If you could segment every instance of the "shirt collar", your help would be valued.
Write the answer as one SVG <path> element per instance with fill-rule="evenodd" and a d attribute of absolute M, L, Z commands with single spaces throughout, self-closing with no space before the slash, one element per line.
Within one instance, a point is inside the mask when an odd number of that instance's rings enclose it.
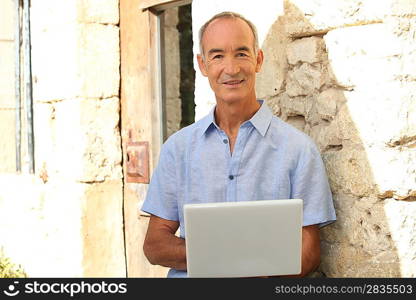
<path fill-rule="evenodd" d="M 259 109 L 248 122 L 252 124 L 263 137 L 266 133 L 269 126 L 273 115 L 272 113 L 267 105 L 264 100 L 258 100 L 259 104 L 261 105 Z M 215 111 L 215 107 L 211 109 L 208 115 L 207 115 L 202 119 L 200 124 L 201 135 L 205 134 L 212 126 L 219 128 L 215 122 L 214 111 Z"/>
<path fill-rule="evenodd" d="M 206 133 L 211 126 L 216 126 L 215 121 L 214 113 L 215 109 L 215 105 L 211 110 L 200 122 L 200 135 L 202 135 Z"/>
<path fill-rule="evenodd" d="M 264 100 L 258 100 L 258 101 L 261 105 L 259 109 L 253 116 L 249 121 L 249 122 L 253 123 L 252 124 L 262 136 L 266 136 L 265 135 L 268 129 L 272 119 L 273 115 L 271 111 L 267 105 Z"/>

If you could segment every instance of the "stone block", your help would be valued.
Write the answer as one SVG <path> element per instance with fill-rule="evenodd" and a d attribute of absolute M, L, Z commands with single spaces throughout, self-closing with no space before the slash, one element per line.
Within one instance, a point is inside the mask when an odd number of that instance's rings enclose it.
<path fill-rule="evenodd" d="M 31 31 L 48 31 L 54 29 L 58 29 L 63 26 L 70 25 L 74 25 L 77 20 L 77 8 L 76 1 L 58 0 L 44 0 L 40 1 L 33 1 L 31 4 Z M 31 41 L 34 41 L 33 37 Z"/>
<path fill-rule="evenodd" d="M 306 96 L 311 94 L 320 89 L 323 84 L 323 77 L 321 72 L 319 68 L 303 63 L 300 67 L 296 66 L 292 70 L 288 72 L 288 77 L 286 87 L 286 92 L 290 97 L 301 96 Z"/>
<path fill-rule="evenodd" d="M 391 0 L 390 3 L 390 11 L 391 15 L 398 16 L 409 17 L 416 16 L 416 7 L 414 1 L 410 0 Z"/>
<path fill-rule="evenodd" d="M 10 176 L 0 175 L 0 181 L 3 187 L 0 193 L 0 211 L 2 223 L 0 230 L 1 239 L 0 243 L 13 260 L 22 265 L 29 277 L 83 277 L 82 265 L 81 212 L 81 201 L 84 187 L 80 184 L 56 182 L 47 186 L 38 178 L 32 175 L 18 175 Z M 27 245 L 30 245 L 30 251 L 28 251 Z"/>
<path fill-rule="evenodd" d="M 37 158 L 39 167 L 46 163 L 46 170 L 50 177 L 62 177 L 83 182 L 101 182 L 105 180 L 122 178 L 121 161 L 121 142 L 119 130 L 119 98 L 114 98 L 99 100 L 71 100 L 59 102 L 52 105 L 46 104 L 36 104 L 35 109 L 36 132 L 42 133 L 38 137 L 40 141 L 36 146 Z M 45 116 L 41 119 L 36 116 Z"/>
<path fill-rule="evenodd" d="M 316 133 L 312 127 L 312 137 L 315 137 L 320 148 L 324 150 L 329 146 L 339 143 L 343 145 L 342 150 L 336 151 L 329 151 L 323 152 L 323 156 L 333 191 L 341 190 L 359 197 L 374 195 L 380 198 L 395 198 L 401 200 L 412 200 L 416 195 L 416 168 L 411 162 L 416 160 L 416 153 L 410 149 L 401 150 L 387 147 L 368 147 L 358 148 L 359 146 L 354 147 L 339 138 L 339 134 L 336 127 L 333 134 L 330 130 L 331 126 L 323 128 L 320 132 Z M 331 146 L 327 149 L 331 150 Z"/>
<path fill-rule="evenodd" d="M 414 278 L 416 275 L 416 265 L 414 264 L 416 253 L 416 242 L 414 238 L 416 231 L 416 201 L 398 201 L 391 199 L 387 199 L 384 206 L 385 212 L 389 226 L 391 230 L 391 237 L 395 244 L 397 254 L 400 258 L 400 262 L 401 276 L 404 277 Z"/>
<path fill-rule="evenodd" d="M 391 82 L 377 88 L 370 86 L 356 89 L 350 92 L 344 92 L 344 95 L 347 100 L 346 104 L 347 108 L 346 116 L 349 117 L 364 144 L 370 147 L 374 144 L 384 145 L 389 144 L 400 144 L 405 137 L 411 137 L 416 136 L 416 126 L 414 121 L 415 117 L 415 104 L 413 91 L 416 87 L 416 83 L 406 82 Z"/>
<path fill-rule="evenodd" d="M 342 136 L 337 122 L 331 122 L 329 125 L 324 122 L 310 128 L 310 135 L 317 145 L 321 152 L 330 151 L 338 151 L 342 149 L 343 145 L 343 141 L 341 137 Z"/>
<path fill-rule="evenodd" d="M 79 88 L 79 84 L 77 80 L 77 65 L 76 54 L 78 50 L 77 47 L 76 26 L 72 24 L 67 24 L 61 25 L 52 23 L 43 30 L 41 24 L 36 24 L 41 21 L 36 18 L 33 22 L 35 26 L 32 31 L 32 63 L 33 85 L 33 97 L 35 101 L 53 101 L 72 98 L 77 96 Z"/>
<path fill-rule="evenodd" d="M 377 277 L 400 276 L 400 258 L 396 250 L 396 244 L 392 236 L 395 230 L 391 227 L 391 223 L 385 212 L 384 202 L 373 196 L 360 198 L 342 193 L 337 193 L 333 196 L 337 214 L 337 221 L 331 225 L 326 227 L 321 230 L 322 249 L 323 254 L 322 259 L 321 268 L 327 276 L 332 277 L 348 276 L 349 277 Z M 354 260 L 351 260 L 348 256 L 354 254 Z"/>
<path fill-rule="evenodd" d="M 353 195 L 357 197 L 364 197 L 376 194 L 374 179 L 371 166 L 368 160 L 368 158 L 363 148 L 344 145 L 341 151 L 328 151 L 323 153 L 322 155 L 326 168 L 332 192 L 337 193 L 341 192 Z"/>
<path fill-rule="evenodd" d="M 400 265 L 400 261 L 393 251 L 384 252 L 376 256 L 369 255 L 353 246 L 348 245 L 332 244 L 322 243 L 321 258 L 321 264 L 319 269 L 328 277 L 375 278 L 388 278 L 401 277 Z"/>
<path fill-rule="evenodd" d="M 112 98 L 99 101 L 86 101 L 81 104 L 81 130 L 83 130 L 86 144 L 82 154 L 83 176 L 82 181 L 100 181 L 104 179 L 118 179 L 122 178 L 121 161 L 121 141 L 119 129 L 120 106 L 118 98 Z"/>
<path fill-rule="evenodd" d="M 0 137 L 0 173 L 13 173 L 16 171 L 15 142 L 15 110 L 8 110 L 0 109 L 0 132 L 2 133 Z"/>
<path fill-rule="evenodd" d="M 14 0 L 2 0 L 4 1 L 0 1 L 0 40 L 14 40 L 15 24 L 15 5 Z"/>
<path fill-rule="evenodd" d="M 327 51 L 329 60 L 329 67 L 340 85 L 348 87 L 363 85 L 379 85 L 382 83 L 394 80 L 397 76 L 401 74 L 401 65 L 399 57 L 403 51 L 402 43 L 391 31 L 388 25 L 384 24 L 371 24 L 373 25 L 358 26 L 333 30 L 324 36 Z"/>
<path fill-rule="evenodd" d="M 265 102 L 269 107 L 274 115 L 280 117 L 282 113 L 282 110 L 280 105 L 280 101 L 283 97 L 287 97 L 287 95 L 285 94 L 281 94 L 278 96 L 267 98 L 266 97 Z"/>
<path fill-rule="evenodd" d="M 79 96 L 91 98 L 107 98 L 119 95 L 120 75 L 120 60 L 119 37 L 119 28 L 111 25 L 88 24 L 78 26 L 77 47 L 77 58 L 76 62 L 78 93 Z"/>
<path fill-rule="evenodd" d="M 0 78 L 0 108 L 6 108 L 10 109 L 15 107 L 15 66 L 14 43 L 10 42 L 0 41 Z"/>
<path fill-rule="evenodd" d="M 306 124 L 305 117 L 302 115 L 297 115 L 293 116 L 288 116 L 286 120 L 286 122 L 296 128 L 301 131 L 304 131 Z"/>
<path fill-rule="evenodd" d="M 325 33 L 332 29 L 349 26 L 366 24 L 370 23 L 381 22 L 385 15 L 389 13 L 389 2 L 392 0 L 371 0 L 367 1 L 353 0 L 326 1 L 324 0 L 313 1 L 305 0 L 291 0 L 286 2 L 285 8 L 286 30 L 288 35 L 294 37 L 308 36 Z"/>
<path fill-rule="evenodd" d="M 404 149 L 385 147 L 371 147 L 366 149 L 366 152 L 373 175 L 373 179 L 376 186 L 378 198 L 393 198 L 401 200 L 416 200 L 416 166 L 412 162 L 416 161 L 416 152 L 412 148 Z"/>
<path fill-rule="evenodd" d="M 115 11 L 117 18 L 114 22 L 118 23 L 118 1 L 66 1 L 62 0 L 52 1 L 47 0 L 34 3 L 32 7 L 32 68 L 34 80 L 34 99 L 40 101 L 53 101 L 65 99 L 71 99 L 77 96 L 103 98 L 118 95 L 119 85 L 119 34 L 118 27 L 109 25 L 89 24 L 77 25 L 79 13 L 85 12 L 85 22 L 94 22 L 96 17 L 107 16 L 106 11 Z M 104 18 L 106 23 L 112 20 Z"/>
<path fill-rule="evenodd" d="M 78 16 L 78 22 L 83 23 L 91 23 L 114 24 L 119 24 L 119 0 L 78 0 L 76 1 Z"/>
<path fill-rule="evenodd" d="M 334 204 L 336 208 L 337 216 L 337 220 L 326 233 L 324 240 L 332 243 L 336 242 L 343 243 L 347 243 L 360 249 L 368 254 L 377 255 L 384 251 L 394 250 L 394 244 L 391 238 L 391 229 L 385 214 L 384 203 L 374 196 L 358 198 L 353 196 L 342 193 L 334 194 Z M 333 235 L 334 230 L 343 233 L 338 235 Z"/>
<path fill-rule="evenodd" d="M 316 101 L 316 106 L 317 112 L 321 118 L 328 121 L 333 120 L 337 112 L 337 107 L 340 103 L 345 102 L 344 96 L 342 91 L 337 89 L 329 89 L 322 92 L 317 96 Z"/>
<path fill-rule="evenodd" d="M 37 215 L 32 222 L 34 228 L 38 228 L 37 236 L 32 237 L 36 242 L 36 251 L 39 261 L 32 266 L 32 276 L 49 277 L 80 277 L 84 276 L 82 254 L 83 250 L 82 231 L 83 205 L 85 201 L 85 193 L 86 185 L 68 181 L 62 181 L 53 177 L 47 184 L 39 182 L 41 192 L 39 200 L 32 201 L 32 205 L 36 208 Z"/>
<path fill-rule="evenodd" d="M 80 124 L 80 111 L 76 107 L 76 101 L 73 101 L 72 106 L 65 101 L 61 103 L 36 103 L 34 106 L 34 129 L 36 133 L 35 154 L 37 174 L 43 173 L 46 181 L 62 177 L 68 180 L 72 180 L 82 173 L 81 156 L 81 152 L 84 145 L 83 137 Z"/>
<path fill-rule="evenodd" d="M 126 274 L 123 226 L 123 184 L 121 179 L 117 180 L 112 180 L 101 183 L 91 184 L 86 185 L 85 192 L 83 196 L 81 233 L 83 242 L 83 258 L 82 260 L 84 277 L 124 277 Z"/>
<path fill-rule="evenodd" d="M 77 97 L 98 98 L 106 98 L 118 95 L 120 81 L 119 28 L 111 25 L 89 24 L 78 25 L 71 23 L 60 26 L 52 26 L 47 30 L 34 30 L 33 34 L 32 53 L 34 84 L 33 96 L 36 101 L 53 101 Z"/>
<path fill-rule="evenodd" d="M 99 184 L 83 184 L 66 181 L 52 180 L 45 184 L 37 177 L 30 175 L 7 175 L 1 174 L 0 181 L 3 186 L 0 192 L 0 216 L 2 223 L 0 230 L 0 244 L 13 260 L 21 264 L 29 277 L 125 277 L 125 271 L 122 207 L 122 180 L 111 181 Z M 30 251 L 26 250 L 29 243 Z"/>
<path fill-rule="evenodd" d="M 279 106 L 284 116 L 296 116 L 301 115 L 305 116 L 308 112 L 308 108 L 307 104 L 308 100 L 307 97 L 288 97 L 287 94 L 283 94 L 279 99 Z"/>
<path fill-rule="evenodd" d="M 290 65 L 295 65 L 299 62 L 306 63 L 304 62 L 312 64 L 319 62 L 324 58 L 325 54 L 325 47 L 323 39 L 318 37 L 308 37 L 304 38 L 298 39 L 289 44 L 287 48 L 287 58 Z"/>
<path fill-rule="evenodd" d="M 306 115 L 306 120 L 310 126 L 315 126 L 323 122 L 317 111 L 317 104 L 316 106 L 317 100 L 316 101 L 317 94 L 315 93 L 305 98 L 305 106 L 307 114 Z"/>

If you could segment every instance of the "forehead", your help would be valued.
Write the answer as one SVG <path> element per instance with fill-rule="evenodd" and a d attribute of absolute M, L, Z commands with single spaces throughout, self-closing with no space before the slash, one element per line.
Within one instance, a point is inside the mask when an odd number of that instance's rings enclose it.
<path fill-rule="evenodd" d="M 239 44 L 238 46 L 244 45 L 249 46 L 254 42 L 254 36 L 252 31 L 249 25 L 244 21 L 238 18 L 227 17 L 214 20 L 208 26 L 202 38 L 202 43 L 205 49 L 212 47 L 220 47 L 227 46 L 227 44 L 238 42 Z"/>

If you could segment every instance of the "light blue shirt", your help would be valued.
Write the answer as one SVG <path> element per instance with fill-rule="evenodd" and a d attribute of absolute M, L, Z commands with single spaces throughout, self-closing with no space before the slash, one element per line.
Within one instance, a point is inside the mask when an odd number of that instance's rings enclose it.
<path fill-rule="evenodd" d="M 152 176 L 146 198 L 141 210 L 165 219 L 180 222 L 180 237 L 185 238 L 183 205 L 189 203 L 226 202 L 257 200 L 288 199 L 303 198 L 303 226 L 318 224 L 322 227 L 336 220 L 332 197 L 323 163 L 319 151 L 310 137 L 275 116 L 263 101 L 259 101 L 262 105 L 251 119 L 241 124 L 232 155 L 230 151 L 228 136 L 215 124 L 214 109 L 204 118 L 172 135 L 162 146 L 158 165 Z M 171 269 L 167 277 L 187 277 L 186 272 Z"/>

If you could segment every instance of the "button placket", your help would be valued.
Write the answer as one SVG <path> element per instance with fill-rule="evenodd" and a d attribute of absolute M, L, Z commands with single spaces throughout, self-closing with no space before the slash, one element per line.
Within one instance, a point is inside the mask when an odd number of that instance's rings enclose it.
<path fill-rule="evenodd" d="M 236 176 L 237 176 L 241 158 L 242 158 L 243 148 L 246 143 L 246 140 L 248 136 L 248 131 L 246 126 L 242 126 L 239 131 L 234 149 L 233 154 L 230 158 L 228 178 L 227 197 L 227 201 L 237 201 L 236 196 L 237 198 L 237 180 Z"/>

